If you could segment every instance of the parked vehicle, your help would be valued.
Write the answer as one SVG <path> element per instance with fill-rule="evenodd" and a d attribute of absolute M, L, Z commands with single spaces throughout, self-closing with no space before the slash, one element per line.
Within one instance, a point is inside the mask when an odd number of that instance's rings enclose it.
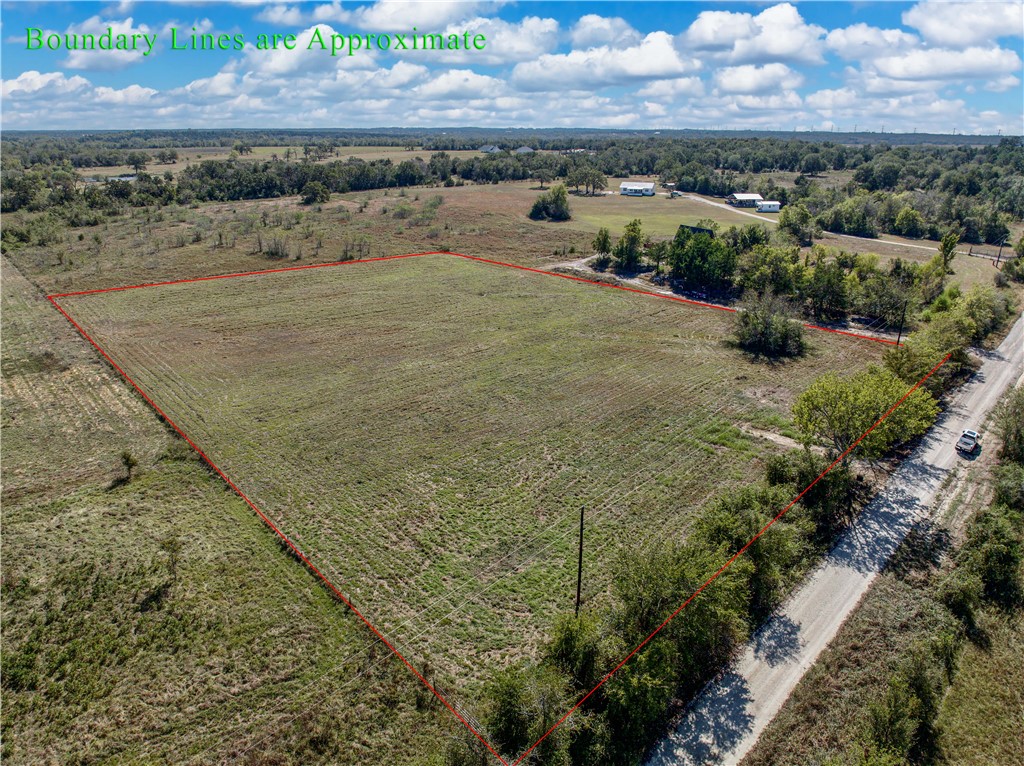
<path fill-rule="evenodd" d="M 976 453 L 980 447 L 980 435 L 975 430 L 964 430 L 962 434 L 956 443 L 955 447 L 956 451 L 962 454 L 969 455 Z"/>

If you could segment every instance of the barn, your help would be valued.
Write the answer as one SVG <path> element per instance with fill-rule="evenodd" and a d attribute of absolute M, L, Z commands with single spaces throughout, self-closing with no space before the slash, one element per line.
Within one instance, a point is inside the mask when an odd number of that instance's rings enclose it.
<path fill-rule="evenodd" d="M 738 207 L 755 207 L 758 202 L 763 201 L 762 195 L 757 194 L 739 193 L 735 193 L 726 197 L 726 202 L 731 205 Z"/>
<path fill-rule="evenodd" d="M 655 196 L 655 184 L 652 182 L 622 182 L 620 185 L 620 194 L 628 196 Z"/>

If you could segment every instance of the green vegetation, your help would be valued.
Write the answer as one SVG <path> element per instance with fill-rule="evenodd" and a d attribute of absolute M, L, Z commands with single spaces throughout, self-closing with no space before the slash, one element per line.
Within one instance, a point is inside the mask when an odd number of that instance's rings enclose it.
<path fill-rule="evenodd" d="M 4 458 L 2 564 L 0 587 L 3 760 L 4 764 L 71 763 L 149 764 L 263 759 L 278 764 L 363 764 L 386 746 L 395 763 L 413 763 L 447 731 L 449 713 L 418 697 L 417 682 L 374 643 L 359 622 L 288 558 L 249 508 L 198 462 L 194 451 L 160 424 L 148 406 L 97 360 L 73 329 L 4 258 L 2 262 L 4 408 L 2 423 Z M 307 712 L 311 699 L 317 700 L 315 715 Z M 131 482 L 121 482 L 130 463 Z"/>
<path fill-rule="evenodd" d="M 536 220 L 565 221 L 571 218 L 567 191 L 563 185 L 557 185 L 548 192 L 540 195 L 535 202 L 529 214 L 530 218 Z"/>
<path fill-rule="evenodd" d="M 736 314 L 735 335 L 737 342 L 741 348 L 754 354 L 771 358 L 800 356 L 806 349 L 802 325 L 791 318 L 791 310 L 785 303 L 769 292 L 744 304 Z"/>
<path fill-rule="evenodd" d="M 781 762 L 802 762 L 812 757 L 834 766 L 889 764 L 896 766 L 1014 763 L 1020 754 L 1020 687 L 1024 674 L 1019 656 L 1024 640 L 1024 469 L 1013 446 L 1014 435 L 1024 429 L 1024 388 L 1010 391 L 995 417 L 996 432 L 1009 440 L 998 446 L 987 439 L 981 459 L 963 467 L 970 472 L 952 507 L 956 514 L 919 527 L 909 537 L 834 644 L 808 674 L 748 758 L 753 766 Z M 983 465 L 988 451 L 1000 453 L 999 465 Z"/>
<path fill-rule="evenodd" d="M 725 315 L 656 301 L 443 255 L 414 259 L 66 299 L 69 310 L 188 434 L 337 581 L 348 584 L 356 604 L 417 657 L 427 657 L 441 678 L 457 679 L 460 690 L 484 680 L 491 664 L 474 661 L 483 652 L 510 659 L 529 655 L 539 647 L 538 615 L 555 613 L 575 587 L 575 526 L 581 504 L 590 512 L 594 546 L 587 549 L 588 592 L 600 603 L 619 541 L 642 529 L 683 529 L 696 501 L 713 489 L 748 483 L 753 449 L 734 425 L 786 410 L 757 400 L 751 385 L 786 391 L 804 386 L 854 349 L 865 361 L 882 350 L 875 343 L 823 338 L 812 355 L 779 369 L 751 365 L 722 340 L 730 325 Z M 146 352 L 152 343 L 162 348 L 158 360 Z"/>

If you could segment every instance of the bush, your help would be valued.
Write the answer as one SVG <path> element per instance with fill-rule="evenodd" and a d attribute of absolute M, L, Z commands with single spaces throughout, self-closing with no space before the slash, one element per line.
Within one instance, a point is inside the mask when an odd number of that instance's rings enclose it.
<path fill-rule="evenodd" d="M 329 201 L 330 197 L 330 191 L 323 183 L 316 181 L 311 181 L 306 184 L 302 191 L 302 203 L 308 205 L 323 203 Z"/>
<path fill-rule="evenodd" d="M 565 221 L 571 219 L 571 213 L 568 202 L 568 196 L 564 185 L 559 185 L 554 187 L 548 192 L 540 195 L 535 202 L 529 214 L 530 218 L 534 220 Z"/>
<path fill-rule="evenodd" d="M 799 356 L 803 354 L 806 348 L 803 336 L 803 329 L 800 323 L 791 318 L 791 311 L 785 302 L 769 293 L 746 302 L 736 314 L 735 335 L 738 345 L 748 352 L 774 358 Z"/>

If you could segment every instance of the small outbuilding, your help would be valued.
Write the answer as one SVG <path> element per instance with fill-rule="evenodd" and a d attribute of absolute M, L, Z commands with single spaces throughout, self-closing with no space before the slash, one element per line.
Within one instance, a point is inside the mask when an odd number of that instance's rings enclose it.
<path fill-rule="evenodd" d="M 761 200 L 756 202 L 755 208 L 757 212 L 766 213 L 775 213 L 780 211 L 781 207 L 781 201 Z"/>
<path fill-rule="evenodd" d="M 655 196 L 655 184 L 652 182 L 622 182 L 620 185 L 620 194 L 627 196 Z"/>
<path fill-rule="evenodd" d="M 760 194 L 735 193 L 726 197 L 726 202 L 731 205 L 738 207 L 756 207 L 757 203 L 764 200 Z"/>
<path fill-rule="evenodd" d="M 522 146 L 514 150 L 514 153 L 521 155 L 534 153 L 535 150 L 530 147 L 526 146 Z"/>
<path fill-rule="evenodd" d="M 502 150 L 498 146 L 492 145 L 485 145 L 480 147 L 478 151 L 483 153 L 490 154 L 500 153 Z"/>

